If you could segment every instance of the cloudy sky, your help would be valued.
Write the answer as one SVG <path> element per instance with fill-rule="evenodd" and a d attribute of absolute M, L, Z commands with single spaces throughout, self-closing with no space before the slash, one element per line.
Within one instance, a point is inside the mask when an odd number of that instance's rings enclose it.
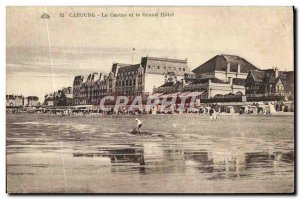
<path fill-rule="evenodd" d="M 174 8 L 168 7 L 153 8 L 149 7 L 140 8 L 132 7 L 126 8 L 100 7 L 7 7 L 7 94 L 38 95 L 43 101 L 43 96 L 47 93 L 65 86 L 72 86 L 72 82 L 75 75 L 86 74 L 93 72 L 109 72 L 113 62 L 130 63 L 138 63 L 143 55 L 183 59 L 187 58 L 189 66 L 192 70 L 217 54 L 231 54 L 243 57 L 253 64 L 262 69 L 276 66 L 283 70 L 293 70 L 293 12 L 291 7 L 245 7 L 241 8 L 235 7 L 178 7 Z M 87 13 L 104 14 L 126 14 L 127 17 L 108 17 L 83 18 L 69 17 L 77 13 Z M 130 13 L 152 14 L 164 12 L 174 13 L 174 17 L 128 17 Z M 40 18 L 45 11 L 50 15 L 47 29 L 47 20 Z M 59 17 L 59 13 L 64 13 L 64 17 Z M 135 55 L 132 61 L 133 47 Z M 52 65 L 50 55 L 50 48 L 52 55 Z"/>

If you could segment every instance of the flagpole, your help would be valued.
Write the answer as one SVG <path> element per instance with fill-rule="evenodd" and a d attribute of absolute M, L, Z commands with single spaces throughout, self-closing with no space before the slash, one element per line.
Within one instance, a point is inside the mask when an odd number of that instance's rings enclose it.
<path fill-rule="evenodd" d="M 134 47 L 132 50 L 132 65 L 134 61 L 134 55 L 135 51 L 134 53 L 135 49 Z"/>

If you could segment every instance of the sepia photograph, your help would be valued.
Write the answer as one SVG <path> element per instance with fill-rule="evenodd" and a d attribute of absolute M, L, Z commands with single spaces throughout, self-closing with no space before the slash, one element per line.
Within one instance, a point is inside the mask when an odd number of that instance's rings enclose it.
<path fill-rule="evenodd" d="M 294 7 L 282 6 L 205 7 L 201 6 L 43 6 L 6 6 L 6 13 L 6 159 L 6 193 L 11 194 L 190 194 L 295 194 L 295 118 Z"/>

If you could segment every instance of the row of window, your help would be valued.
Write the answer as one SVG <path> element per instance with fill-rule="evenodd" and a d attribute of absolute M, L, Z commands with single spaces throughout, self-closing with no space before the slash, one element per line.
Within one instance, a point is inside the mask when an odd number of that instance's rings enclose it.
<path fill-rule="evenodd" d="M 136 84 L 136 79 L 132 79 L 134 80 L 129 80 L 117 81 L 116 83 L 116 87 L 127 86 L 137 85 Z M 139 85 L 143 84 L 142 83 L 142 79 L 139 79 L 138 84 Z"/>
<path fill-rule="evenodd" d="M 148 65 L 148 68 L 151 69 L 151 68 L 156 69 L 156 68 L 159 69 L 162 67 L 158 66 L 157 67 L 155 66 Z M 179 71 L 185 71 L 185 68 L 178 68 Z M 165 70 L 168 68 L 165 66 L 162 68 Z M 172 67 L 168 67 L 169 70 L 172 70 Z M 177 70 L 177 67 L 173 67 L 174 70 Z"/>
<path fill-rule="evenodd" d="M 135 75 L 139 72 L 137 71 L 132 71 L 130 72 L 121 72 L 117 74 L 117 77 L 121 77 L 131 75 Z M 139 74 L 140 77 L 142 74 Z"/>

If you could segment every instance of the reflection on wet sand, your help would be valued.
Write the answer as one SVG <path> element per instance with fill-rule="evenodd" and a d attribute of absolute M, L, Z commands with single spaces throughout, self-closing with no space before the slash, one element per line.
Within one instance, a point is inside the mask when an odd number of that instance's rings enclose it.
<path fill-rule="evenodd" d="M 132 135 L 122 129 L 131 129 L 131 118 L 121 118 L 117 121 L 113 118 L 89 118 L 85 122 L 75 118 L 63 117 L 58 122 L 57 117 L 49 118 L 32 118 L 32 123 L 26 118 L 10 117 L 7 126 L 7 173 L 8 189 L 12 192 L 36 192 L 44 191 L 55 192 L 67 192 L 71 190 L 75 192 L 212 192 L 287 192 L 293 191 L 294 168 L 293 133 L 292 129 L 283 134 L 275 129 L 287 124 L 284 128 L 289 129 L 291 118 L 274 118 L 275 123 L 266 127 L 274 128 L 271 135 L 266 131 L 260 131 L 263 127 L 256 121 L 265 119 L 264 118 L 244 117 L 244 127 L 238 125 L 239 132 L 231 129 L 237 127 L 229 123 L 227 118 L 218 118 L 222 122 L 211 125 L 207 123 L 206 118 L 179 118 L 175 117 L 163 119 L 177 123 L 176 128 L 167 129 L 164 122 L 160 126 L 154 125 L 163 118 L 151 117 L 145 117 L 145 129 L 158 134 L 162 134 L 166 137 L 140 136 Z M 189 122 L 190 130 L 186 131 L 181 130 L 188 128 L 184 125 Z M 278 134 L 274 140 L 274 132 Z M 24 188 L 20 187 L 20 182 Z M 269 122 L 269 118 L 265 118 Z"/>
<path fill-rule="evenodd" d="M 110 158 L 112 169 L 111 168 L 112 173 L 116 173 L 140 171 L 140 173 L 146 174 L 148 172 L 155 173 L 165 173 L 179 171 L 183 172 L 186 168 L 191 166 L 203 173 L 207 174 L 206 178 L 209 180 L 226 179 L 253 177 L 253 176 L 261 174 L 256 169 L 263 169 L 263 172 L 273 175 L 276 171 L 276 166 L 285 166 L 286 162 L 290 164 L 294 162 L 294 151 L 284 152 L 276 152 L 272 153 L 264 152 L 251 152 L 235 154 L 216 152 L 216 153 L 203 150 L 195 152 L 196 151 L 189 151 L 164 149 L 156 144 L 151 144 L 151 148 L 147 143 L 145 148 L 143 145 L 137 145 L 131 144 L 131 148 L 124 148 L 110 149 L 104 148 L 96 153 L 73 153 L 73 157 L 99 158 L 104 157 Z M 158 153 L 160 149 L 162 153 Z"/>

